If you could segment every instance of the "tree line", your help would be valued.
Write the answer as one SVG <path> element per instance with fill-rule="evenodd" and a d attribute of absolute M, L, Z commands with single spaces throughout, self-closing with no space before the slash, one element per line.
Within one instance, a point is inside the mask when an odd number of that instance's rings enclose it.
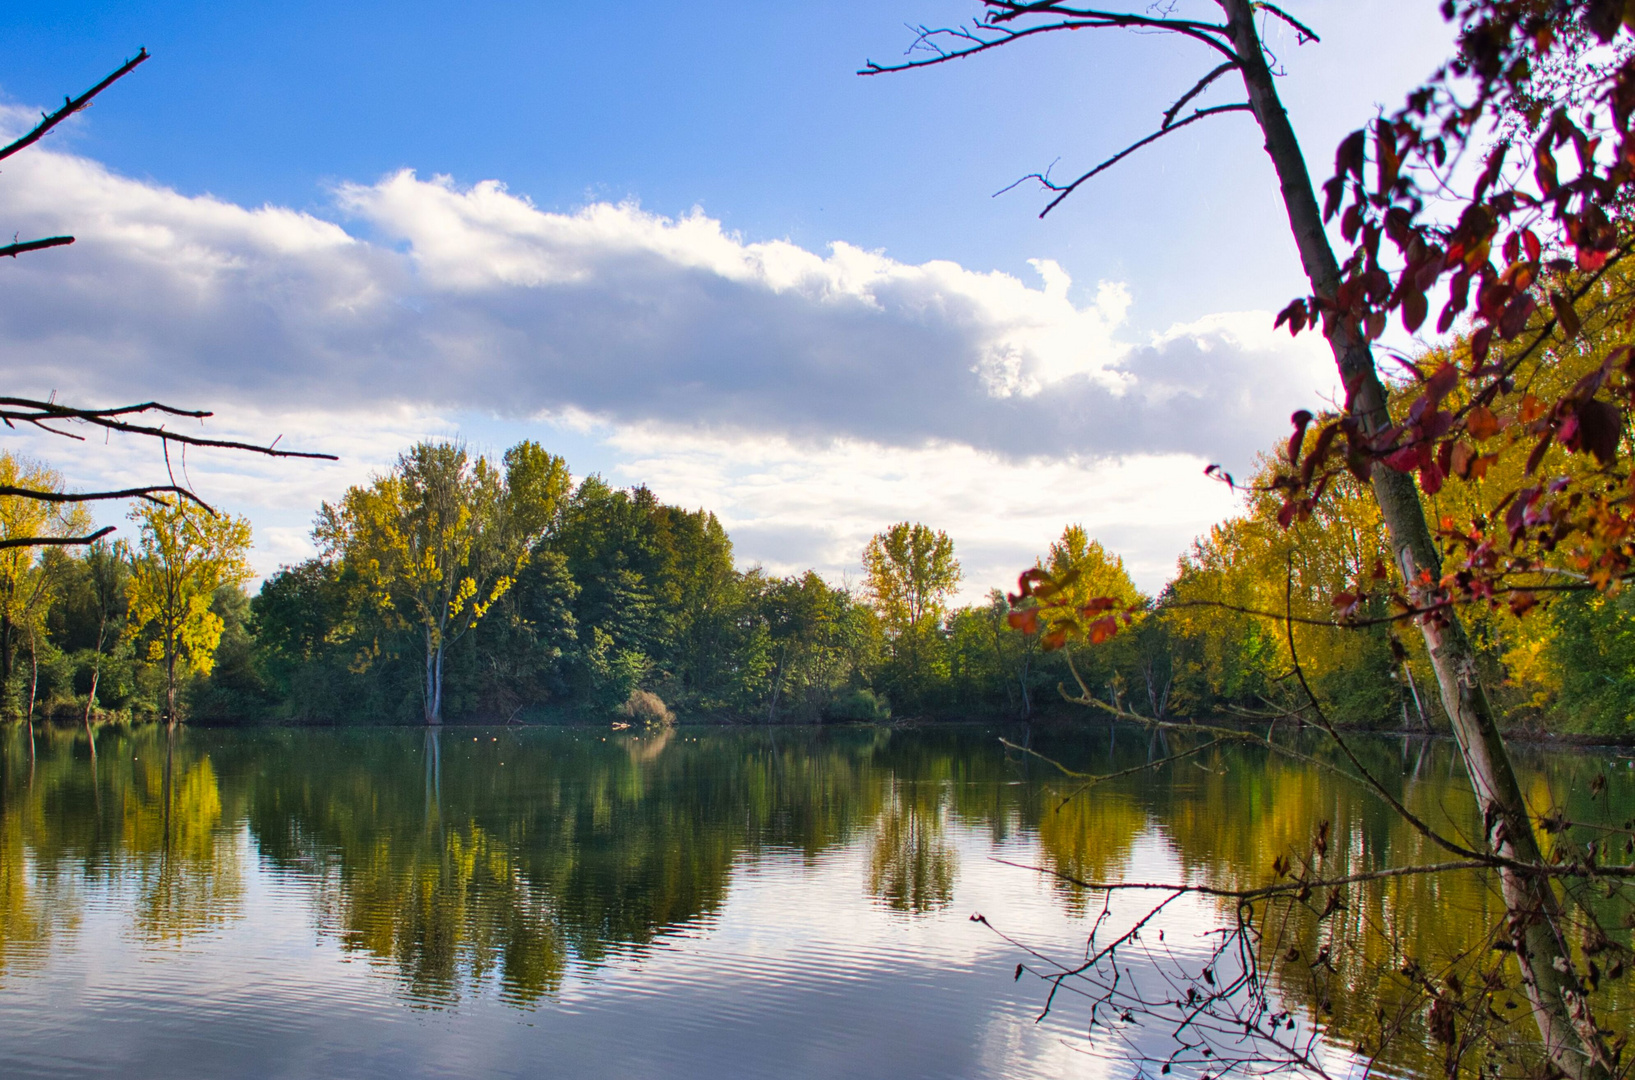
<path fill-rule="evenodd" d="M 730 536 L 713 513 L 664 504 L 646 487 L 618 490 L 596 475 L 574 482 L 564 459 L 526 441 L 492 461 L 453 443 L 423 442 L 405 451 L 391 468 L 317 512 L 318 555 L 274 573 L 249 595 L 249 523 L 161 497 L 131 511 L 136 537 L 81 548 L 0 548 L 0 709 L 17 718 L 373 723 L 465 721 L 646 721 L 673 716 L 772 723 L 934 718 L 1026 718 L 1063 709 L 1060 688 L 1085 689 L 1112 708 L 1155 718 L 1291 716 L 1305 706 L 1303 681 L 1335 719 L 1349 726 L 1412 730 L 1444 727 L 1422 642 L 1397 630 L 1366 585 L 1389 565 L 1388 537 L 1376 506 L 1360 484 L 1339 490 L 1304 521 L 1284 522 L 1275 490 L 1254 484 L 1243 511 L 1196 540 L 1158 596 L 1143 595 L 1117 555 L 1073 524 L 1036 561 L 1082 606 L 1102 597 L 1135 617 L 1112 639 L 1053 641 L 1048 612 L 995 588 L 982 603 L 953 606 L 962 573 L 952 539 L 925 524 L 900 522 L 872 537 L 861 554 L 861 585 L 835 587 L 814 571 L 784 577 L 736 565 Z M 1635 612 L 1622 594 L 1573 593 L 1526 619 L 1512 604 L 1477 613 L 1472 625 L 1485 673 L 1512 721 L 1557 730 L 1626 731 L 1635 670 Z M 75 506 L 0 495 L 0 536 L 77 535 L 87 524 Z M 61 491 L 61 478 L 40 464 L 0 453 L 0 483 Z M 1463 486 L 1427 500 L 1431 513 L 1458 513 Z M 1278 468 L 1271 453 L 1262 458 L 1262 480 Z M 1356 599 L 1337 622 L 1336 597 Z"/>

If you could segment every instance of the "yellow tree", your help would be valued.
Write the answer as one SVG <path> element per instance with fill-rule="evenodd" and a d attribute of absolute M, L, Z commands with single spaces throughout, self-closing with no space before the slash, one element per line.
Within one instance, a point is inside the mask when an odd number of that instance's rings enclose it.
<path fill-rule="evenodd" d="M 38 553 L 38 547 L 62 543 L 82 534 L 89 518 L 82 505 L 37 496 L 63 494 L 64 487 L 60 474 L 40 463 L 0 451 L 0 489 L 30 491 L 37 497 L 8 494 L 0 495 L 0 687 L 11 688 L 18 646 L 28 641 L 31 655 L 47 608 L 53 577 Z"/>
<path fill-rule="evenodd" d="M 563 461 L 527 441 L 506 452 L 504 473 L 484 456 L 473 460 L 459 444 L 422 442 L 400 456 L 392 472 L 348 490 L 338 505 L 323 504 L 313 535 L 331 558 L 338 558 L 359 575 L 385 613 L 418 632 L 424 641 L 423 715 L 427 724 L 442 723 L 444 658 L 449 647 L 470 631 L 509 588 L 529 557 L 532 546 L 554 523 L 570 479 Z"/>
<path fill-rule="evenodd" d="M 1075 524 L 1065 527 L 1061 537 L 1052 543 L 1046 556 L 1036 564 L 1061 585 L 1062 596 L 1078 609 L 1097 600 L 1112 600 L 1117 610 L 1140 613 L 1148 604 L 1148 598 L 1137 589 L 1124 566 L 1121 556 L 1108 552 L 1100 542 L 1090 537 L 1082 525 Z M 1167 695 L 1167 678 L 1163 690 L 1152 684 L 1156 675 L 1152 650 L 1146 649 L 1139 658 L 1154 712 L 1161 712 L 1159 700 Z M 1047 610 L 1037 627 L 1027 632 L 1047 639 L 1058 627 L 1059 612 Z M 1119 695 L 1124 692 L 1123 677 L 1110 670 L 1097 673 L 1097 678 L 1109 676 Z M 1081 649 L 1069 643 L 1067 647 L 1075 663 L 1088 658 Z M 1146 618 L 1138 613 L 1137 620 Z"/>
<path fill-rule="evenodd" d="M 915 686 L 926 671 L 928 659 L 949 599 L 962 577 L 951 538 L 920 523 L 901 522 L 874 536 L 866 546 L 863 558 L 867 593 L 883 623 L 894 659 Z"/>
<path fill-rule="evenodd" d="M 1108 552 L 1099 541 L 1090 538 L 1081 524 L 1066 526 L 1060 539 L 1052 543 L 1048 553 L 1039 565 L 1062 583 L 1064 597 L 1078 607 L 1095 598 L 1107 597 L 1115 600 L 1119 608 L 1137 607 L 1144 599 L 1127 572 L 1120 556 Z"/>
<path fill-rule="evenodd" d="M 131 565 L 127 633 L 134 638 L 150 631 L 149 658 L 163 663 L 166 680 L 166 719 L 172 727 L 177 723 L 176 688 L 178 669 L 204 674 L 210 673 L 225 623 L 210 607 L 217 588 L 244 583 L 253 574 L 245 558 L 252 541 L 251 526 L 246 518 L 211 514 L 178 501 L 149 502 L 134 508 L 128 516 L 139 525 L 140 537 Z"/>

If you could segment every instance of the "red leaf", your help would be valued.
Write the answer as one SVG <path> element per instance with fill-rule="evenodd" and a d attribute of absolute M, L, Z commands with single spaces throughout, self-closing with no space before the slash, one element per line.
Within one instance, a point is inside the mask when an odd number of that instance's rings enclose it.
<path fill-rule="evenodd" d="M 1477 405 L 1471 409 L 1466 418 L 1466 431 L 1474 438 L 1480 440 L 1489 438 L 1499 431 L 1499 423 L 1493 412 L 1483 405 Z"/>
<path fill-rule="evenodd" d="M 1098 645 L 1112 638 L 1118 631 L 1117 619 L 1110 617 L 1104 617 L 1093 622 L 1088 629 L 1088 636 L 1091 644 Z"/>
<path fill-rule="evenodd" d="M 1490 325 L 1479 327 L 1471 336 L 1471 352 L 1474 365 L 1479 369 L 1485 365 L 1490 346 L 1494 328 Z"/>
<path fill-rule="evenodd" d="M 1418 446 L 1406 446 L 1399 449 L 1384 458 L 1384 463 L 1395 471 L 1404 473 L 1411 472 L 1420 466 L 1420 452 Z"/>
<path fill-rule="evenodd" d="M 1428 300 L 1423 292 L 1413 289 L 1404 295 L 1402 303 L 1402 316 L 1405 329 L 1410 333 L 1416 332 L 1428 316 Z"/>
<path fill-rule="evenodd" d="M 1611 465 L 1616 459 L 1618 443 L 1623 427 L 1622 411 L 1608 403 L 1593 399 L 1578 406 L 1577 415 L 1579 431 L 1579 445 L 1574 448 L 1592 453 L 1602 465 Z"/>
<path fill-rule="evenodd" d="M 1576 252 L 1578 268 L 1583 272 L 1592 273 L 1601 269 L 1605 264 L 1609 256 L 1609 252 L 1603 251 L 1598 251 L 1588 247 L 1579 247 Z"/>
<path fill-rule="evenodd" d="M 1287 448 L 1287 457 L 1291 464 L 1298 464 L 1304 437 L 1307 428 L 1313 418 L 1309 411 L 1302 409 L 1292 414 L 1291 423 L 1295 429 L 1288 441 Z"/>
<path fill-rule="evenodd" d="M 1338 146 L 1335 159 L 1335 176 L 1340 177 L 1349 172 L 1360 182 L 1363 176 L 1366 145 L 1366 130 L 1357 130 L 1348 135 Z"/>
<path fill-rule="evenodd" d="M 1428 495 L 1434 495 L 1438 493 L 1443 485 L 1445 474 L 1435 461 L 1422 465 L 1419 475 L 1421 489 Z"/>
<path fill-rule="evenodd" d="M 1305 326 L 1309 320 L 1306 302 L 1303 298 L 1290 302 L 1277 316 L 1274 322 L 1274 330 L 1288 321 L 1291 336 L 1297 335 Z"/>
<path fill-rule="evenodd" d="M 1426 395 L 1434 401 L 1439 401 L 1449 393 L 1457 384 L 1460 374 L 1459 369 L 1451 363 L 1443 363 L 1426 383 Z"/>
<path fill-rule="evenodd" d="M 1024 634 L 1035 634 L 1038 630 L 1039 612 L 1037 608 L 1029 608 L 1008 613 L 1006 617 L 1009 625 Z"/>
<path fill-rule="evenodd" d="M 1569 338 L 1577 336 L 1581 330 L 1581 322 L 1570 299 L 1558 290 L 1551 290 L 1549 297 L 1550 304 L 1561 329 Z"/>
<path fill-rule="evenodd" d="M 1525 328 L 1527 320 L 1536 309 L 1538 305 L 1529 293 L 1522 293 L 1514 298 L 1506 307 L 1499 321 L 1499 332 L 1502 338 L 1507 340 L 1516 336 Z"/>
<path fill-rule="evenodd" d="M 1541 245 L 1538 238 L 1531 228 L 1523 229 L 1522 236 L 1523 244 L 1528 260 L 1537 263 L 1541 256 Z"/>

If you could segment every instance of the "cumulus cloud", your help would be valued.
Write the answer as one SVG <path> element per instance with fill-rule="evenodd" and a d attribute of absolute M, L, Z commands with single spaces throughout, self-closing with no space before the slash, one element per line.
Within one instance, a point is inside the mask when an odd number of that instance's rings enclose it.
<path fill-rule="evenodd" d="M 1292 408 L 1308 406 L 1332 379 L 1313 344 L 1274 337 L 1264 312 L 1209 320 L 1139 342 L 1123 330 L 1131 298 L 1120 285 L 1103 283 L 1089 302 L 1075 304 L 1067 272 L 1053 262 L 1036 262 L 1037 282 L 936 261 L 914 266 L 838 241 L 820 255 L 784 241 L 746 242 L 698 211 L 672 220 L 629 205 L 595 204 L 573 213 L 546 213 L 493 181 L 466 188 L 407 172 L 335 192 L 340 224 L 280 207 L 248 208 L 119 176 L 85 158 L 37 149 L 12 160 L 0 185 L 0 221 L 26 234 L 77 233 L 75 248 L 29 257 L 3 269 L 8 298 L 0 311 L 1 368 L 11 386 L 99 400 L 152 395 L 278 410 L 403 407 L 492 412 L 509 418 L 577 410 L 614 424 L 661 425 L 697 432 L 895 446 L 960 445 L 1014 459 L 1176 453 L 1239 462 L 1280 433 Z"/>
<path fill-rule="evenodd" d="M 639 425 L 606 432 L 605 439 L 621 455 L 613 477 L 625 483 L 647 482 L 665 501 L 714 509 L 728 528 L 741 562 L 758 562 L 780 575 L 815 567 L 833 582 L 861 576 L 861 552 L 869 537 L 896 520 L 919 520 L 949 532 L 964 570 L 961 600 L 974 603 L 993 587 L 1015 587 L 1016 575 L 1043 554 L 1067 523 L 1079 523 L 1124 557 L 1139 586 L 1155 592 L 1174 571 L 1176 557 L 1196 535 L 1237 507 L 1235 496 L 1224 486 L 1203 476 L 1196 459 L 1181 454 L 1143 455 L 1120 459 L 1065 457 L 1014 459 L 959 444 L 935 443 L 916 448 L 883 449 L 873 444 L 840 439 L 816 451 L 781 439 L 742 440 L 682 434 L 666 428 Z"/>

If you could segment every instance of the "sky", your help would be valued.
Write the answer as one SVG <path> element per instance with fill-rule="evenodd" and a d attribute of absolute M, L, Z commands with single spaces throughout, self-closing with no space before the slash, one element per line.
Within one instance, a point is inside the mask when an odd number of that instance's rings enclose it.
<path fill-rule="evenodd" d="M 1216 60 L 1186 40 L 1141 34 L 1057 34 L 930 70 L 859 78 L 864 62 L 900 59 L 919 25 L 953 25 L 979 12 L 968 0 L 664 3 L 286 3 L 33 3 L 0 9 L 0 128 L 14 133 L 145 46 L 154 57 L 68 124 L 0 169 L 0 228 L 23 237 L 71 232 L 79 242 L 0 266 L 0 368 L 13 391 L 94 404 L 153 398 L 216 411 L 206 431 L 339 454 L 332 465 L 191 452 L 186 475 L 208 500 L 255 523 L 259 573 L 310 556 L 312 513 L 420 438 L 459 438 L 489 454 L 528 437 L 618 485 L 648 484 L 663 500 L 716 511 L 731 532 L 740 564 L 856 581 L 867 536 L 899 519 L 948 531 L 965 569 L 964 600 L 1010 584 L 1068 523 L 1081 522 L 1156 591 L 1195 536 L 1235 509 L 1232 493 L 1202 475 L 1212 461 L 1240 474 L 1287 429 L 1288 413 L 1334 395 L 1332 369 L 1319 340 L 1273 333 L 1271 313 L 1304 290 L 1271 169 L 1249 117 L 1233 114 L 1190 127 L 1122 163 L 1042 220 L 1037 188 L 1001 189 L 1033 170 L 1071 176 L 1137 138 Z M 1301 46 L 1273 22 L 1266 30 L 1289 111 L 1319 178 L 1341 136 L 1392 106 L 1447 53 L 1450 37 L 1429 0 L 1291 0 L 1285 6 L 1323 37 Z M 153 482 L 165 469 L 153 446 L 9 435 L 4 446 L 48 460 L 75 486 Z M 1175 0 L 1208 15 L 1208 0 Z"/>

